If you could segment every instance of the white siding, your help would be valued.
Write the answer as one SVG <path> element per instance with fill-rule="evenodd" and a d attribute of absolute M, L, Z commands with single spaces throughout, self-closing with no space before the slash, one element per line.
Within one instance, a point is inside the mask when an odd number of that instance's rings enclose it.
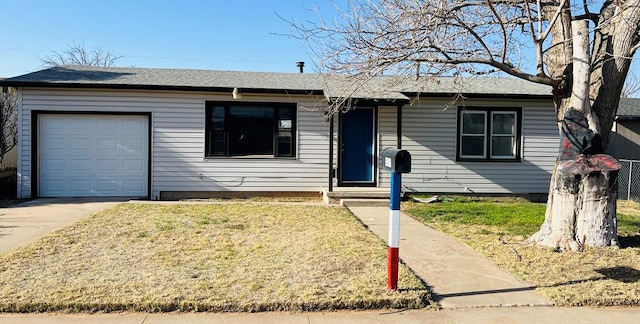
<path fill-rule="evenodd" d="M 425 100 L 429 102 L 403 108 L 402 147 L 412 154 L 412 172 L 403 176 L 403 185 L 418 192 L 444 193 L 519 194 L 547 192 L 551 174 L 558 150 L 559 137 L 551 101 L 547 103 L 542 101 L 511 101 L 468 100 L 464 102 L 467 106 L 508 107 L 523 107 L 522 162 L 456 162 L 456 106 L 445 109 L 446 101 Z"/>
<path fill-rule="evenodd" d="M 22 89 L 19 104 L 19 121 L 21 125 L 18 149 L 18 196 L 31 197 L 31 111 L 106 112 L 150 112 L 152 120 L 151 149 L 151 198 L 156 199 L 161 191 L 318 191 L 327 184 L 329 141 L 329 124 L 323 120 L 321 98 L 309 96 L 258 96 L 244 95 L 242 101 L 298 102 L 296 159 L 282 159 L 204 158 L 204 104 L 206 100 L 231 101 L 231 95 L 200 92 L 170 92 L 148 91 L 49 89 Z M 466 100 L 465 105 L 523 107 L 523 149 L 521 162 L 456 162 L 456 108 L 442 109 L 447 105 L 444 100 L 429 99 L 403 108 L 402 147 L 412 154 L 412 172 L 403 176 L 403 185 L 420 192 L 447 193 L 543 193 L 547 191 L 551 172 L 558 151 L 558 134 L 551 101 Z M 378 157 L 385 147 L 397 146 L 396 107 L 378 107 Z M 388 187 L 388 171 L 378 171 L 378 187 Z M 337 166 L 337 118 L 334 118 L 334 166 Z"/>
<path fill-rule="evenodd" d="M 382 156 L 382 151 L 388 147 L 397 148 L 397 107 L 380 106 L 378 110 L 378 119 L 379 131 L 378 136 L 379 140 L 378 155 L 378 166 L 380 166 L 378 187 L 389 187 L 390 183 L 390 172 L 381 170 L 381 166 L 383 165 Z"/>
<path fill-rule="evenodd" d="M 129 91 L 54 89 L 23 89 L 20 116 L 21 126 L 19 156 L 19 181 L 18 196 L 31 197 L 31 111 L 118 112 L 150 112 L 152 120 L 151 149 L 152 154 L 151 183 L 151 198 L 156 199 L 161 191 L 318 191 L 327 184 L 328 123 L 323 122 L 323 113 L 318 107 L 319 98 L 308 96 L 255 96 L 245 95 L 242 101 L 298 102 L 297 159 L 256 159 L 226 158 L 204 159 L 204 132 L 205 100 L 231 101 L 231 95 L 187 92 Z"/>

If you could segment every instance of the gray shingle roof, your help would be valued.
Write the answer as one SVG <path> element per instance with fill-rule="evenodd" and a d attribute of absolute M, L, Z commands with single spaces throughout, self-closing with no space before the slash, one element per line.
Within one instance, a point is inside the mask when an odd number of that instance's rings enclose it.
<path fill-rule="evenodd" d="M 460 79 L 449 77 L 439 77 L 415 79 L 386 76 L 372 78 L 353 91 L 343 85 L 349 84 L 346 77 L 334 75 L 324 75 L 309 73 L 279 73 L 177 69 L 134 68 L 65 66 L 59 66 L 3 80 L 0 84 L 23 87 L 46 87 L 50 86 L 112 88 L 134 88 L 200 90 L 230 89 L 234 88 L 270 91 L 301 91 L 322 92 L 328 97 L 341 97 L 345 96 L 370 99 L 408 99 L 407 94 L 447 95 L 461 93 L 469 95 L 510 96 L 551 96 L 551 87 L 513 78 L 493 78 L 483 77 Z"/>
<path fill-rule="evenodd" d="M 640 98 L 621 98 L 618 108 L 617 115 L 618 119 L 629 119 L 640 118 Z"/>
<path fill-rule="evenodd" d="M 108 67 L 59 66 L 4 80 L 9 83 L 16 83 L 27 87 L 29 83 L 59 85 L 134 86 L 176 87 L 193 88 L 232 88 L 236 87 L 262 89 L 320 90 L 317 75 L 311 75 L 288 73 L 275 73 L 253 72 L 169 69 L 124 68 Z"/>

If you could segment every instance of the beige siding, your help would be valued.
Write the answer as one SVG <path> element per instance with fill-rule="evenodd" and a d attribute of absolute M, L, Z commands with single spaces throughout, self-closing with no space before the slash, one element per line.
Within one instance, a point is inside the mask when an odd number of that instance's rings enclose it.
<path fill-rule="evenodd" d="M 298 102 L 297 157 L 290 159 L 253 159 L 231 158 L 204 159 L 204 100 L 230 101 L 232 96 L 207 93 L 179 92 L 66 90 L 24 89 L 22 94 L 19 172 L 20 176 L 19 197 L 31 196 L 31 111 L 138 112 L 150 112 L 152 117 L 151 150 L 152 154 L 151 185 L 151 199 L 157 198 L 160 191 L 319 191 L 322 186 L 326 186 L 328 141 L 328 123 L 323 122 L 323 113 L 318 106 L 319 98 L 307 96 L 269 96 L 253 97 L 245 94 L 243 101 Z"/>
<path fill-rule="evenodd" d="M 616 122 L 616 128 L 609 145 L 609 152 L 615 157 L 619 159 L 625 159 L 640 160 L 640 120 L 620 120 Z"/>
<path fill-rule="evenodd" d="M 474 193 L 493 194 L 514 193 L 518 194 L 535 193 L 543 193 L 547 191 L 551 174 L 558 148 L 557 128 L 551 103 L 491 101 L 486 100 L 466 101 L 465 105 L 490 106 L 523 106 L 523 149 L 521 162 L 456 162 L 456 116 L 457 110 L 454 106 L 446 109 L 446 102 L 432 101 L 405 107 L 403 113 L 402 146 L 412 154 L 412 172 L 403 176 L 403 185 L 414 191 L 436 193 Z"/>

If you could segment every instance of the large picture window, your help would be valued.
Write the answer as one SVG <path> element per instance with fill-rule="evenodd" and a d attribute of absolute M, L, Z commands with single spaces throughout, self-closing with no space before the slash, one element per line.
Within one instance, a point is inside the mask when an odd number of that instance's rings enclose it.
<path fill-rule="evenodd" d="M 464 160 L 487 161 L 517 161 L 521 159 L 520 154 L 521 112 L 521 108 L 490 108 L 468 107 L 459 107 L 458 112 L 458 143 L 457 160 Z"/>
<path fill-rule="evenodd" d="M 295 157 L 294 140 L 296 123 L 296 104 L 270 103 L 244 103 L 206 102 L 205 143 L 205 157 L 227 156 L 262 157 Z"/>

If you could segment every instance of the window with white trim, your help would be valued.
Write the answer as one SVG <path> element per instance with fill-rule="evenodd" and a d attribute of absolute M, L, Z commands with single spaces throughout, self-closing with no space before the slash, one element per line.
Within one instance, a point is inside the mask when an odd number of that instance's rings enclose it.
<path fill-rule="evenodd" d="M 520 152 L 521 142 L 520 138 L 521 130 L 521 120 L 522 108 L 494 108 L 472 107 L 459 107 L 458 112 L 458 140 L 457 159 L 463 161 L 519 161 L 521 157 Z"/>

